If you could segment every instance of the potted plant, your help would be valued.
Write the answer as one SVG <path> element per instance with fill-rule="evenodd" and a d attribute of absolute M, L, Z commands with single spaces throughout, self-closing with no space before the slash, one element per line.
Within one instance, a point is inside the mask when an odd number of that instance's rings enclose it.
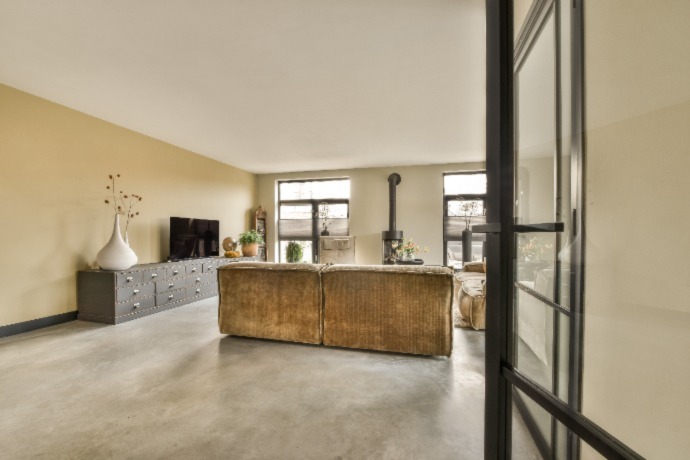
<path fill-rule="evenodd" d="M 320 235 L 323 236 L 329 236 L 330 234 L 328 229 L 333 220 L 330 216 L 331 216 L 331 210 L 329 204 L 323 203 L 319 205 L 319 210 L 314 213 L 314 217 L 319 220 L 322 228 Z"/>
<path fill-rule="evenodd" d="M 413 239 L 409 239 L 406 241 L 394 241 L 392 244 L 393 253 L 396 260 L 405 262 L 414 261 L 417 253 L 421 251 L 425 252 L 429 252 L 429 248 L 427 247 L 422 248 L 418 245 L 411 240 Z"/>
<path fill-rule="evenodd" d="M 258 252 L 258 246 L 264 243 L 263 236 L 255 231 L 257 230 L 250 230 L 246 232 L 239 235 L 239 243 L 241 244 L 242 252 L 243 256 L 247 257 L 251 257 L 255 256 Z"/>
<path fill-rule="evenodd" d="M 286 250 L 286 259 L 288 263 L 298 263 L 302 261 L 303 253 L 303 249 L 301 244 L 294 241 L 288 243 Z"/>
<path fill-rule="evenodd" d="M 478 200 L 468 199 L 461 197 L 459 197 L 458 205 L 452 210 L 449 209 L 449 216 L 461 217 L 465 224 L 465 228 L 462 233 L 462 245 L 463 263 L 472 262 L 472 232 L 470 226 L 475 218 L 483 215 L 483 208 Z"/>

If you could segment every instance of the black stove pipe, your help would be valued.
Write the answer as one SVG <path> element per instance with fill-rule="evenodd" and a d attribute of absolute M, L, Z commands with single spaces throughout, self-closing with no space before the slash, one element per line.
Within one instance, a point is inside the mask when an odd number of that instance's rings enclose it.
<path fill-rule="evenodd" d="M 388 176 L 389 188 L 389 227 L 388 231 L 383 231 L 382 236 L 384 240 L 401 240 L 402 238 L 403 232 L 396 229 L 396 187 L 401 183 L 401 176 L 397 173 L 393 173 Z"/>

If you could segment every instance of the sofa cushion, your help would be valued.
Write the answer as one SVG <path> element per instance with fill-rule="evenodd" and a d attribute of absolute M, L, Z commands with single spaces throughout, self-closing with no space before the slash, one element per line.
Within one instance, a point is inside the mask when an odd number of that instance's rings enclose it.
<path fill-rule="evenodd" d="M 485 273 L 486 271 L 484 262 L 479 261 L 481 262 L 468 262 L 463 265 L 463 272 L 468 272 Z"/>
<path fill-rule="evenodd" d="M 321 343 L 321 292 L 320 272 L 324 266 L 312 264 L 281 264 L 257 262 L 237 262 L 218 268 L 219 294 L 219 326 L 221 333 L 242 336 L 318 344 Z"/>
<path fill-rule="evenodd" d="M 454 303 L 453 312 L 455 325 L 461 327 L 471 327 L 477 330 L 485 329 L 485 304 L 486 274 L 472 271 L 464 272 L 455 273 L 454 280 Z"/>
<path fill-rule="evenodd" d="M 459 300 L 459 308 L 460 318 L 469 324 L 469 326 L 476 330 L 481 330 L 485 329 L 485 311 L 486 307 L 485 294 L 485 289 L 486 283 L 482 280 L 472 279 L 463 282 Z"/>
<path fill-rule="evenodd" d="M 450 355 L 452 348 L 452 324 L 451 315 L 452 293 L 452 271 L 444 267 L 414 266 L 373 266 L 336 265 L 326 267 L 322 272 L 322 279 L 324 298 L 323 343 L 327 345 L 429 355 Z"/>

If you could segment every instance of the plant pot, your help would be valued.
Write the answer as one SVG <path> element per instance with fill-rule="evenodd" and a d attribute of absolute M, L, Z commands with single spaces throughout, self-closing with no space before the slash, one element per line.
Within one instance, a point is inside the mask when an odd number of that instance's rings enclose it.
<path fill-rule="evenodd" d="M 401 260 L 407 262 L 416 260 L 415 259 L 415 254 L 411 253 L 405 253 L 405 251 L 402 255 Z"/>
<path fill-rule="evenodd" d="M 246 245 L 242 245 L 241 249 L 244 257 L 253 257 L 257 255 L 258 251 L 258 243 L 251 243 L 253 244 Z"/>
<path fill-rule="evenodd" d="M 320 234 L 322 236 L 329 236 L 330 234 L 328 230 L 322 230 Z"/>
<path fill-rule="evenodd" d="M 138 260 L 137 256 L 127 243 L 123 240 L 120 231 L 119 218 L 119 214 L 115 214 L 113 233 L 108 243 L 97 253 L 97 262 L 100 268 L 106 270 L 125 270 L 136 264 Z"/>
<path fill-rule="evenodd" d="M 462 259 L 463 263 L 467 263 L 472 261 L 472 231 L 468 229 L 462 231 Z"/>

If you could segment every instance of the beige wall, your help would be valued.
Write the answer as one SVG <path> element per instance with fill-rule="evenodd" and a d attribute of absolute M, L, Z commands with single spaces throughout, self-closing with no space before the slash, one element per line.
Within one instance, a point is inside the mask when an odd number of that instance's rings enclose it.
<path fill-rule="evenodd" d="M 356 263 L 361 264 L 381 264 L 381 232 L 388 228 L 389 197 L 387 177 L 394 172 L 401 174 L 402 180 L 397 190 L 397 228 L 404 231 L 405 238 L 411 238 L 420 245 L 429 247 L 430 253 L 419 255 L 428 264 L 443 264 L 443 200 L 443 186 L 442 173 L 466 170 L 484 170 L 484 163 L 466 163 L 462 164 L 432 165 L 342 170 L 258 175 L 258 202 L 264 206 L 269 214 L 268 230 L 271 238 L 275 241 L 276 233 L 276 184 L 277 180 L 340 177 L 348 177 L 351 181 L 350 216 L 350 234 L 356 236 Z M 269 260 L 277 260 L 275 245 L 269 244 Z"/>
<path fill-rule="evenodd" d="M 647 458 L 686 458 L 690 449 L 690 398 L 687 385 L 690 380 L 690 244 L 687 231 L 690 226 L 688 210 L 690 158 L 690 32 L 686 23 L 690 13 L 690 1 L 587 1 L 585 12 L 587 158 L 586 167 L 586 258 L 584 346 L 584 414 Z"/>
<path fill-rule="evenodd" d="M 121 173 L 123 190 L 142 195 L 141 214 L 130 227 L 131 244 L 141 263 L 164 260 L 167 256 L 169 216 L 186 216 L 221 220 L 221 235 L 236 235 L 248 227 L 249 213 L 255 202 L 256 176 L 238 169 L 122 128 L 0 84 L 0 213 L 2 220 L 0 278 L 0 326 L 76 310 L 76 271 L 91 266 L 98 251 L 108 240 L 112 232 L 113 213 L 103 202 L 107 195 L 106 186 L 108 173 Z"/>

